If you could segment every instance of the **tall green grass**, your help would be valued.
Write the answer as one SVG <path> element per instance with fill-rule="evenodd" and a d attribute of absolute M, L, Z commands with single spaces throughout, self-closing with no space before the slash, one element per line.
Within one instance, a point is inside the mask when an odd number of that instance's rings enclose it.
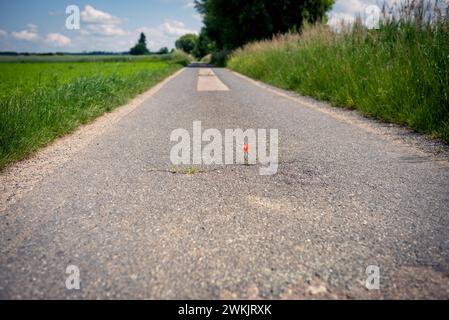
<path fill-rule="evenodd" d="M 276 37 L 271 40 L 250 44 L 234 53 L 228 63 L 228 67 L 251 77 L 276 86 L 328 101 L 337 106 L 357 109 L 368 116 L 408 126 L 416 130 L 449 141 L 449 18 L 436 9 L 430 17 L 426 1 L 414 1 L 408 5 L 388 12 L 394 12 L 392 17 L 383 19 L 379 29 L 368 30 L 359 23 L 335 33 L 327 26 L 320 25 L 306 27 L 301 34 L 289 34 Z"/>
<path fill-rule="evenodd" d="M 157 83 L 180 68 L 183 63 L 183 57 L 178 56 L 170 60 L 164 61 L 98 62 L 42 63 L 0 63 L 0 171 L 12 162 L 23 158 L 60 136 L 72 131 L 80 125 L 91 121 L 105 112 L 110 111 Z"/>

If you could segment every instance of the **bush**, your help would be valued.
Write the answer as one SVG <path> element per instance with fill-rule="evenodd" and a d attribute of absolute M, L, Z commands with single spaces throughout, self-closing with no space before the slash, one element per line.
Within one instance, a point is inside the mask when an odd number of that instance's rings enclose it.
<path fill-rule="evenodd" d="M 209 54 L 205 56 L 201 59 L 202 64 L 203 63 L 207 63 L 210 64 L 211 62 L 212 56 L 213 55 Z"/>
<path fill-rule="evenodd" d="M 216 51 L 212 53 L 211 58 L 211 63 L 217 66 L 218 67 L 222 67 L 226 66 L 229 55 L 230 57 L 231 51 L 226 50 L 222 50 L 220 51 Z"/>
<path fill-rule="evenodd" d="M 190 64 L 195 59 L 190 55 L 181 50 L 175 50 L 169 55 L 170 57 L 169 58 L 173 63 L 180 64 L 184 66 L 186 66 Z"/>

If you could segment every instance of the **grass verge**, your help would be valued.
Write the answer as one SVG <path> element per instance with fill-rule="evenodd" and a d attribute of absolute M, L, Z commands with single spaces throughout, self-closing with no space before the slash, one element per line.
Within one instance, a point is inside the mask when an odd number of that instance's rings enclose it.
<path fill-rule="evenodd" d="M 184 58 L 179 55 L 174 58 L 157 61 L 99 62 L 0 63 L 0 171 L 13 162 L 24 158 L 55 139 L 74 130 L 82 124 L 88 123 L 104 113 L 124 104 L 136 95 L 145 91 L 182 67 Z"/>
<path fill-rule="evenodd" d="M 330 101 L 333 105 L 356 109 L 365 115 L 386 121 L 408 126 L 417 131 L 426 133 L 449 142 L 449 21 L 447 16 L 428 21 L 417 16 L 414 12 L 405 14 L 399 10 L 398 19 L 383 20 L 378 30 L 369 30 L 359 24 L 336 33 L 328 27 L 320 25 L 305 28 L 301 35 L 291 34 L 276 37 L 271 40 L 250 44 L 232 54 L 227 67 L 248 76 L 276 86 L 320 99 Z"/>

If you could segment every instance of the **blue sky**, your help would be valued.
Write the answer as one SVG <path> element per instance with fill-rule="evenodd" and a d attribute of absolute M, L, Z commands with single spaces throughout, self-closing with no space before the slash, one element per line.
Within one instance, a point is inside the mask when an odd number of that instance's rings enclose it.
<path fill-rule="evenodd" d="M 149 46 L 153 51 L 165 46 L 173 48 L 175 40 L 181 35 L 190 32 L 198 32 L 202 26 L 201 18 L 193 8 L 193 1 L 187 0 L 131 0 L 127 1 L 119 0 L 14 0 L 0 0 L 0 51 L 12 50 L 17 51 L 83 51 L 102 50 L 123 51 L 127 50 L 137 41 L 138 35 L 141 31 L 146 32 L 149 42 Z M 68 5 L 77 5 L 81 12 L 81 30 L 66 30 L 65 23 L 67 16 L 64 11 Z"/>
<path fill-rule="evenodd" d="M 192 0 L 69 0 L 0 0 L 0 51 L 30 51 L 34 52 L 61 51 L 75 52 L 99 50 L 106 51 L 126 51 L 135 43 L 140 32 L 144 32 L 147 36 L 151 50 L 156 50 L 165 46 L 172 48 L 176 39 L 184 33 L 197 32 L 201 29 L 201 18 L 194 9 Z M 376 4 L 376 0 L 337 0 L 333 10 L 330 14 L 332 24 L 341 19 L 350 20 L 369 4 Z M 68 5 L 77 5 L 81 12 L 81 30 L 67 30 L 65 26 L 66 17 L 65 10 Z"/>

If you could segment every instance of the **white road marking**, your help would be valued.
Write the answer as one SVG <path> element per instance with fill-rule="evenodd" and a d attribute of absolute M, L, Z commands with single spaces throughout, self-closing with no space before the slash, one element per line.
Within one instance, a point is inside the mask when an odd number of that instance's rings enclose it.
<path fill-rule="evenodd" d="M 211 68 L 204 68 L 203 69 L 199 69 L 198 76 L 197 91 L 229 91 L 229 89 L 216 75 Z"/>

